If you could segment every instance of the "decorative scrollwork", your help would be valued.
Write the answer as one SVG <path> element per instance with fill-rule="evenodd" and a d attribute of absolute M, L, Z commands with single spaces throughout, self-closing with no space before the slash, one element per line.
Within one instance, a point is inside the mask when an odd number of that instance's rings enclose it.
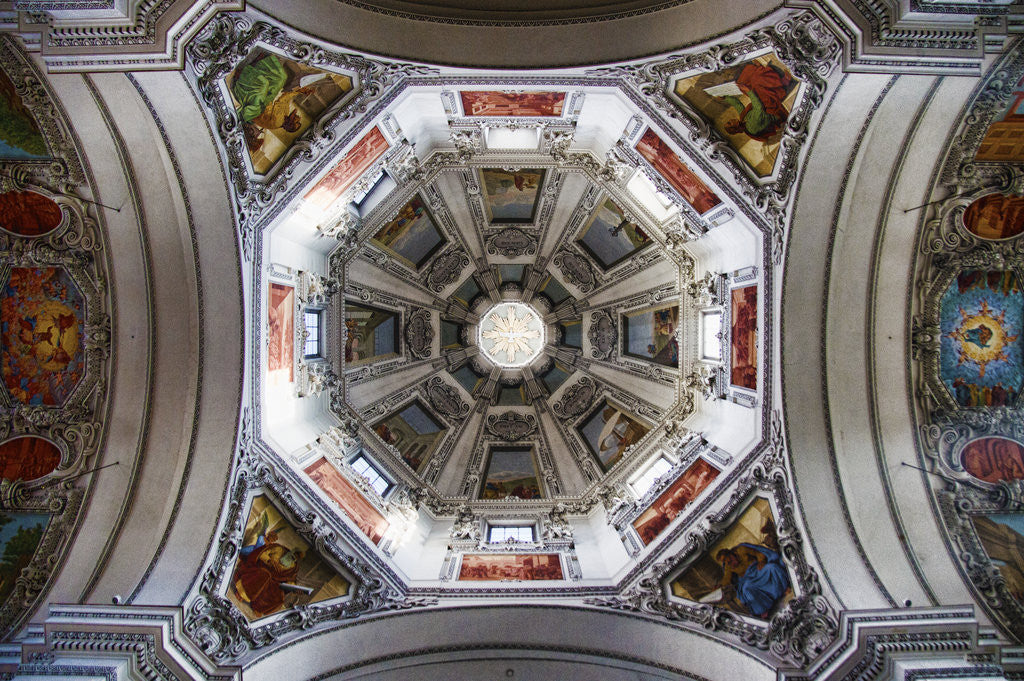
<path fill-rule="evenodd" d="M 465 252 L 455 249 L 438 256 L 434 261 L 426 277 L 426 282 L 429 287 L 436 292 L 441 292 L 444 288 L 457 280 L 463 271 L 471 262 Z"/>
<path fill-rule="evenodd" d="M 616 347 L 618 336 L 615 321 L 606 310 L 597 310 L 591 314 L 591 320 L 588 335 L 592 348 L 591 353 L 594 358 L 606 360 L 610 358 Z"/>
<path fill-rule="evenodd" d="M 435 410 L 444 416 L 460 420 L 470 412 L 471 407 L 462 400 L 457 390 L 445 382 L 442 378 L 436 376 L 429 380 L 424 389 L 428 400 Z"/>
<path fill-rule="evenodd" d="M 504 441 L 516 441 L 531 436 L 537 429 L 537 419 L 532 415 L 509 411 L 499 415 L 493 414 L 489 415 L 486 421 L 486 427 L 489 433 Z"/>
<path fill-rule="evenodd" d="M 596 278 L 592 267 L 584 257 L 567 250 L 563 250 L 554 257 L 552 262 L 558 267 L 565 276 L 567 281 L 584 293 L 588 293 L 596 287 Z"/>
<path fill-rule="evenodd" d="M 487 252 L 492 255 L 500 255 L 510 258 L 537 254 L 537 239 L 520 228 L 511 227 L 504 229 L 487 240 Z"/>
<path fill-rule="evenodd" d="M 597 385 L 594 380 L 583 376 L 578 382 L 566 389 L 560 400 L 552 404 L 552 411 L 560 418 L 564 420 L 571 420 L 581 415 L 592 405 L 597 392 Z"/>
<path fill-rule="evenodd" d="M 418 359 L 427 359 L 430 355 L 434 331 L 430 321 L 431 315 L 429 311 L 424 309 L 417 309 L 410 314 L 405 328 L 405 338 L 407 346 L 412 356 Z"/>

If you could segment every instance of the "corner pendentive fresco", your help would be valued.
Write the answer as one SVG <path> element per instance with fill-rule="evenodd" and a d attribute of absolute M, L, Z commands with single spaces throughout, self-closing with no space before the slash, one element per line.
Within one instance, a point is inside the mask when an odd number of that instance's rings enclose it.
<path fill-rule="evenodd" d="M 350 584 L 317 555 L 264 494 L 252 500 L 241 543 L 227 595 L 229 599 L 250 622 L 304 604 L 321 602 L 349 594 Z"/>
<path fill-rule="evenodd" d="M 1019 338 L 1024 318 L 1024 298 L 1017 275 L 1013 270 L 964 270 L 955 278 L 942 296 L 940 310 L 940 378 L 960 407 L 996 407 L 1014 404 L 1024 382 L 1024 342 Z"/>
<path fill-rule="evenodd" d="M 775 521 L 769 501 L 758 497 L 736 520 L 720 539 L 710 546 L 709 550 L 681 573 L 671 583 L 671 592 L 675 596 L 700 603 L 712 604 L 732 612 L 767 620 L 794 596 L 789 574 L 779 549 Z"/>
<path fill-rule="evenodd" d="M 50 519 L 49 514 L 35 513 L 7 512 L 0 512 L 0 603 L 4 603 L 14 590 L 16 583 L 24 568 L 29 565 L 42 539 Z"/>
<path fill-rule="evenodd" d="M 10 160 L 31 160 L 48 158 L 48 149 L 35 116 L 24 103 L 15 86 L 6 73 L 0 71 L 0 158 Z"/>
<path fill-rule="evenodd" d="M 786 123 L 793 109 L 798 90 L 799 82 L 774 54 L 770 53 L 723 70 L 697 75 L 677 81 L 673 92 L 706 118 L 759 177 L 765 177 L 772 173 L 778 156 Z"/>
<path fill-rule="evenodd" d="M 287 152 L 297 138 L 309 129 L 320 114 L 353 89 L 352 78 L 302 64 L 262 49 L 256 49 L 224 79 L 232 102 L 241 120 L 245 142 L 255 174 L 264 174 Z"/>
<path fill-rule="evenodd" d="M 976 156 L 976 161 L 1011 162 L 1024 162 L 1024 77 L 1017 84 L 1012 93 L 1009 101 L 991 122 L 979 147 Z"/>
<path fill-rule="evenodd" d="M 85 369 L 82 333 L 85 319 L 84 298 L 66 270 L 59 268 L 10 268 L 8 280 L 4 283 L 0 305 L 0 327 L 2 331 L 3 349 L 2 353 L 4 384 L 11 399 L 22 404 L 39 405 L 62 405 L 83 377 Z"/>
<path fill-rule="evenodd" d="M 1010 594 L 1020 604 L 1024 604 L 1024 514 L 1012 514 L 1001 513 L 977 516 L 972 519 L 981 543 L 999 574 L 1003 579 Z"/>

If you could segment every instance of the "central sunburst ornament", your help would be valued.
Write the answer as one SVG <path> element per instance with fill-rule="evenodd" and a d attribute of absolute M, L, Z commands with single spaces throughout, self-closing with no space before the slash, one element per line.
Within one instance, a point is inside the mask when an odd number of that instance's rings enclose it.
<path fill-rule="evenodd" d="M 513 368 L 525 366 L 538 356 L 544 344 L 544 326 L 537 312 L 523 303 L 507 302 L 495 306 L 485 314 L 479 325 L 479 342 L 481 350 L 494 363 L 504 368 Z"/>
<path fill-rule="evenodd" d="M 1006 346 L 1016 341 L 1019 335 L 1009 333 L 1005 325 L 1005 311 L 995 314 L 988 304 L 988 300 L 982 300 L 980 307 L 976 312 L 970 312 L 960 307 L 961 325 L 947 334 L 958 344 L 958 364 L 973 363 L 979 367 L 979 376 L 984 377 L 987 364 L 992 362 L 1009 360 L 1005 350 Z"/>

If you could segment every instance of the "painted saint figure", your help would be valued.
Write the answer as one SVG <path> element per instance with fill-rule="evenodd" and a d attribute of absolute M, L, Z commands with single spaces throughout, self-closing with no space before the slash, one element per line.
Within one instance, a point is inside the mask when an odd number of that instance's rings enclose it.
<path fill-rule="evenodd" d="M 721 566 L 724 573 L 721 582 L 721 588 L 733 588 L 737 599 L 755 616 L 761 618 L 766 617 L 771 609 L 785 594 L 790 587 L 789 577 L 780 557 L 779 553 L 764 546 L 744 542 L 734 547 L 720 549 L 714 557 Z"/>
<path fill-rule="evenodd" d="M 298 572 L 299 562 L 303 555 L 302 551 L 289 549 L 277 542 L 277 535 L 274 531 L 267 532 L 266 527 L 267 522 L 265 516 L 263 526 L 254 543 L 242 547 L 233 580 L 234 588 L 239 598 L 248 604 L 257 615 L 261 617 L 277 611 L 284 607 L 285 593 L 283 586 L 294 581 Z"/>
<path fill-rule="evenodd" d="M 743 67 L 735 82 L 738 88 L 749 97 L 750 103 L 744 106 L 741 100 L 733 94 L 722 97 L 738 112 L 739 119 L 725 123 L 726 132 L 730 134 L 745 134 L 758 141 L 767 141 L 778 132 L 787 120 L 789 111 L 783 106 L 793 79 L 788 73 L 771 65 L 763 65 L 752 61 Z"/>

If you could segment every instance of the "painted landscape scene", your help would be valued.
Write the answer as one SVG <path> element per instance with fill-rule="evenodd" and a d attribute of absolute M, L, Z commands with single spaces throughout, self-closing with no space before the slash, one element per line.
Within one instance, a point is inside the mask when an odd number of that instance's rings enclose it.
<path fill-rule="evenodd" d="M 649 427 L 643 424 L 631 415 L 604 400 L 600 406 L 585 419 L 577 429 L 587 447 L 598 460 L 603 470 L 608 471 L 620 460 L 627 447 L 636 443 L 649 431 Z"/>
<path fill-rule="evenodd" d="M 463 556 L 458 579 L 462 581 L 539 580 L 563 580 L 563 572 L 558 554 L 495 555 L 468 554 Z"/>
<path fill-rule="evenodd" d="M 501 499 L 512 496 L 522 499 L 534 499 L 542 497 L 532 450 L 528 448 L 496 448 L 491 450 L 490 457 L 481 494 L 481 499 Z"/>
<path fill-rule="evenodd" d="M 651 239 L 640 226 L 626 218 L 621 208 L 612 199 L 607 199 L 597 210 L 577 240 L 587 253 L 592 256 L 602 269 L 607 270 L 619 263 L 651 243 Z"/>
<path fill-rule="evenodd" d="M 633 526 L 645 545 L 649 545 L 675 518 L 707 488 L 719 474 L 719 470 L 712 466 L 702 459 L 698 459 L 670 486 L 633 522 Z"/>
<path fill-rule="evenodd" d="M 419 471 L 427 460 L 446 431 L 426 410 L 419 402 L 412 402 L 394 414 L 377 423 L 373 428 L 384 443 L 394 446 L 399 452 L 406 464 L 415 471 Z"/>
<path fill-rule="evenodd" d="M 529 223 L 533 221 L 540 195 L 540 188 L 543 182 L 544 170 L 523 169 L 513 172 L 497 169 L 480 169 L 484 190 L 484 201 L 490 223 Z"/>

